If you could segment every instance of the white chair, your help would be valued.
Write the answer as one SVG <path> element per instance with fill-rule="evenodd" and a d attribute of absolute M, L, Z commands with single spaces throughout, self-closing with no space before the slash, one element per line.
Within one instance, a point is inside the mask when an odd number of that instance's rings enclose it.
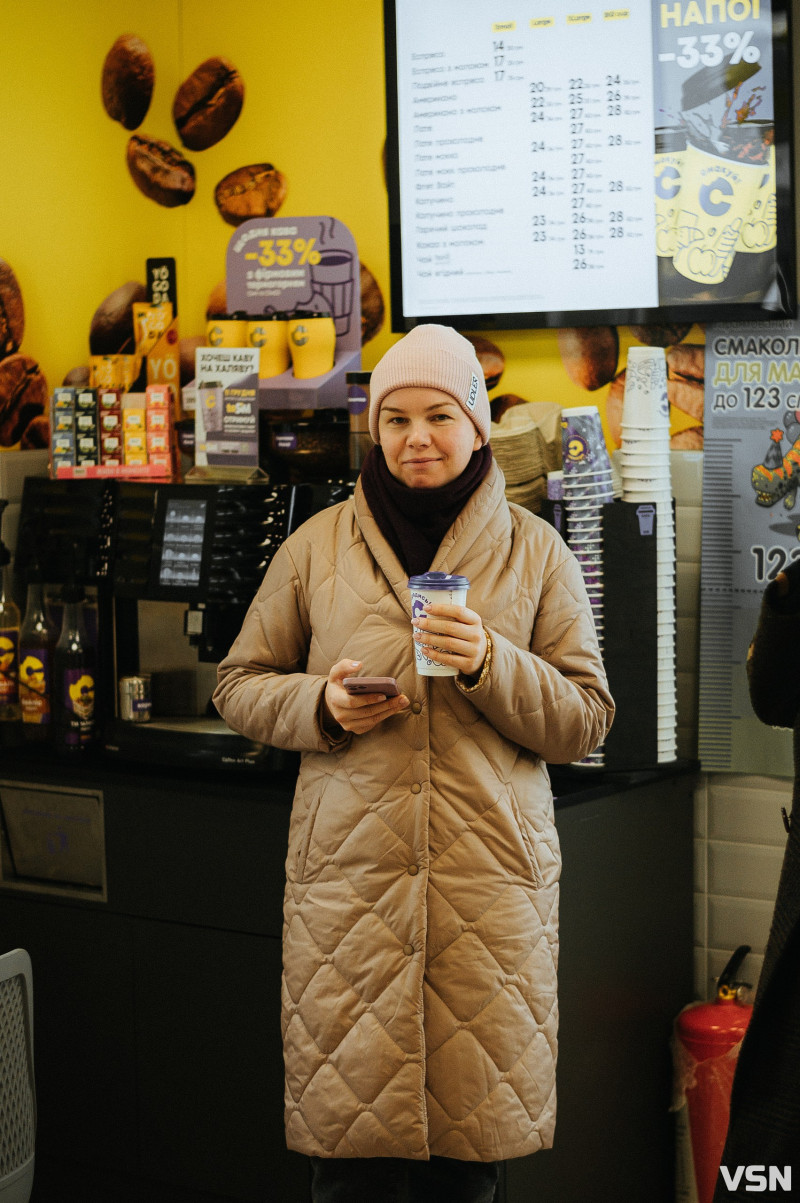
<path fill-rule="evenodd" d="M 17 949 L 0 956 L 0 1203 L 28 1203 L 32 1191 L 34 1172 L 36 1117 L 33 1050 L 33 1002 L 31 961 L 27 951 Z"/>

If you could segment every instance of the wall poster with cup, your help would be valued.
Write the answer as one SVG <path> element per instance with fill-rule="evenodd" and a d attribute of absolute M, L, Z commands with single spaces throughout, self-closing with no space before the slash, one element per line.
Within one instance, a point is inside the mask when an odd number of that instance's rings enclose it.
<path fill-rule="evenodd" d="M 262 406 L 274 408 L 315 408 L 347 405 L 346 371 L 359 370 L 361 361 L 360 270 L 358 253 L 352 233 L 340 221 L 327 215 L 277 219 L 252 219 L 241 224 L 229 241 L 226 260 L 226 296 L 229 311 L 248 316 L 248 341 L 261 350 L 259 391 Z"/>
<path fill-rule="evenodd" d="M 791 561 L 800 558 L 800 321 L 708 326 L 704 463 L 700 633 L 699 752 L 703 770 L 793 776 L 791 732 L 767 727 L 757 719 L 750 704 L 746 672 L 747 651 L 757 625 L 765 586 Z"/>
<path fill-rule="evenodd" d="M 761 301 L 777 291 L 776 214 L 771 0 L 744 0 L 739 4 L 654 4 L 655 96 L 655 200 L 660 306 L 691 300 Z"/>

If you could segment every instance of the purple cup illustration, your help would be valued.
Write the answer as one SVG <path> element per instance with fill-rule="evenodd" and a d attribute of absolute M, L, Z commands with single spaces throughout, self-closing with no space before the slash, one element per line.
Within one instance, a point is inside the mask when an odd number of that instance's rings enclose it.
<path fill-rule="evenodd" d="M 329 306 L 333 317 L 337 336 L 346 334 L 349 329 L 354 284 L 353 267 L 353 256 L 350 251 L 339 247 L 319 249 L 319 262 L 310 266 L 310 277 L 315 293 L 323 297 Z"/>
<path fill-rule="evenodd" d="M 640 535 L 645 536 L 651 536 L 653 533 L 656 510 L 655 505 L 651 504 L 645 504 L 637 507 L 636 513 L 639 524 Z"/>

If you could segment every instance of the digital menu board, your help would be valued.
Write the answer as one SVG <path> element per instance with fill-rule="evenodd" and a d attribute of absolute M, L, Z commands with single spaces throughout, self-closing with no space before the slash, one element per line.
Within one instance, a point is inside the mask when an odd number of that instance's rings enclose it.
<path fill-rule="evenodd" d="M 511 0 L 504 8 L 494 0 L 385 0 L 392 321 L 394 330 L 407 330 L 421 321 L 440 320 L 466 329 L 686 320 L 700 321 L 794 316 L 796 303 L 792 163 L 792 98 L 788 0 L 637 0 L 627 6 L 579 5 L 570 0 Z"/>

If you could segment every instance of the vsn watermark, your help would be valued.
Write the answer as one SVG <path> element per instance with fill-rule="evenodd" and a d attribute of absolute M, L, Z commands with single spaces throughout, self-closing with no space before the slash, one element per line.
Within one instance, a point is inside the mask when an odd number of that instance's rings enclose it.
<path fill-rule="evenodd" d="M 720 1173 L 728 1190 L 734 1191 L 744 1182 L 744 1190 L 748 1192 L 791 1191 L 792 1185 L 792 1166 L 783 1167 L 759 1165 L 728 1167 L 720 1165 Z"/>

